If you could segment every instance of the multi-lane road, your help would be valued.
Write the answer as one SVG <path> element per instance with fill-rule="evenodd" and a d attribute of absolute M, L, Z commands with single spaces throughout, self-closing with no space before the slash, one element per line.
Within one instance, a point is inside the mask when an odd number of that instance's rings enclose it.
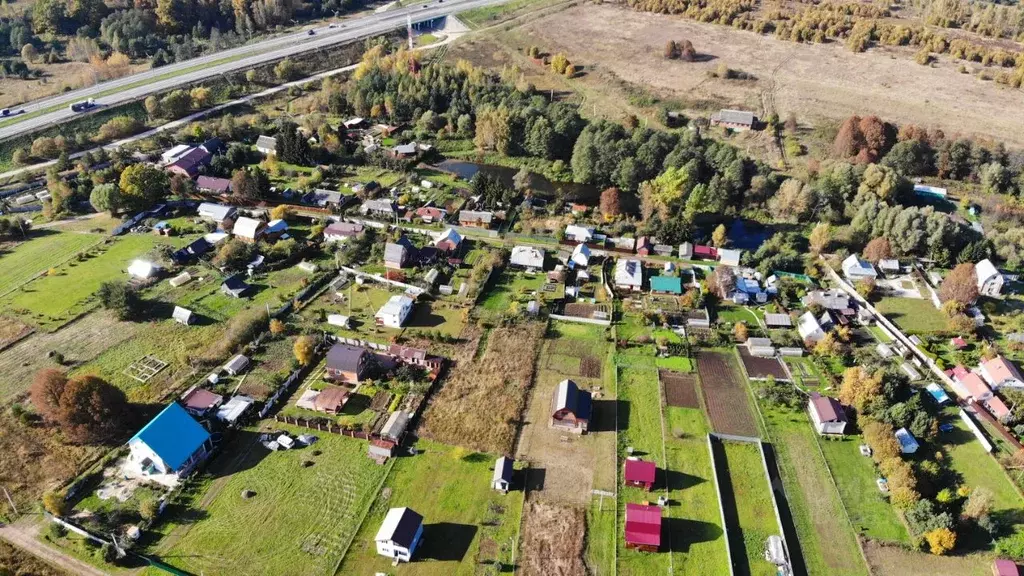
<path fill-rule="evenodd" d="M 384 33 L 404 26 L 409 15 L 414 23 L 437 18 L 462 11 L 502 3 L 507 0 L 423 0 L 412 5 L 337 22 L 332 24 L 275 37 L 146 71 L 32 102 L 14 109 L 25 111 L 14 118 L 0 120 L 0 140 L 31 132 L 81 114 L 70 111 L 70 104 L 92 98 L 100 107 L 116 105 L 216 76 L 245 69 L 292 55 L 324 48 Z"/>

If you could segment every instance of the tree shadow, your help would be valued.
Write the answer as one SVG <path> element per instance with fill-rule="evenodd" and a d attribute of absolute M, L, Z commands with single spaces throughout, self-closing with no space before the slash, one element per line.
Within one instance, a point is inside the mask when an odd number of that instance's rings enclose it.
<path fill-rule="evenodd" d="M 546 469 L 542 468 L 531 467 L 526 471 L 524 481 L 524 491 L 540 491 L 544 489 L 546 477 Z"/>
<path fill-rule="evenodd" d="M 417 556 L 422 559 L 426 559 L 461 562 L 467 553 L 472 542 L 478 530 L 477 526 L 466 524 L 461 524 L 446 522 L 431 524 L 424 524 L 422 542 L 417 552 Z"/>
<path fill-rule="evenodd" d="M 616 430 L 616 400 L 609 400 L 593 400 L 591 418 L 588 425 L 588 432 L 594 433 L 599 432 L 613 431 Z M 619 417 L 621 422 L 622 414 L 622 410 L 621 405 L 624 401 L 619 401 Z M 625 402 L 627 406 L 629 402 Z"/>
<path fill-rule="evenodd" d="M 698 485 L 708 481 L 698 476 L 673 470 L 664 470 L 664 477 L 667 488 L 671 491 L 684 490 Z"/>
<path fill-rule="evenodd" d="M 246 430 L 236 430 L 229 441 L 222 444 L 223 448 L 207 463 L 204 473 L 214 479 L 229 476 L 255 467 L 272 452 L 259 441 L 260 433 Z M 256 498 L 260 497 L 257 493 Z"/>

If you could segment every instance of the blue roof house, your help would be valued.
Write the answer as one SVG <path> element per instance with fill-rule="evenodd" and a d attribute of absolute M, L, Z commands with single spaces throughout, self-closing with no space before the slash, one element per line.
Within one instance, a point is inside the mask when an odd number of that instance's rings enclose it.
<path fill-rule="evenodd" d="M 127 442 L 130 449 L 129 460 L 138 465 L 144 474 L 166 474 L 184 477 L 199 463 L 204 460 L 212 447 L 211 437 L 205 428 L 189 415 L 183 407 L 176 403 L 171 403 Z"/>

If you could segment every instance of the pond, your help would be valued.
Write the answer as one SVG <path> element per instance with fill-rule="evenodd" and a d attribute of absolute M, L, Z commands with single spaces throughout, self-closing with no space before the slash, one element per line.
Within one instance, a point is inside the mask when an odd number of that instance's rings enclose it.
<path fill-rule="evenodd" d="M 567 201 L 590 205 L 597 205 L 602 191 L 595 186 L 570 182 L 553 182 L 541 174 L 533 173 L 533 190 L 538 197 L 553 198 L 558 190 L 562 191 Z M 498 177 L 505 186 L 513 187 L 513 181 L 518 169 L 501 166 L 458 160 L 449 159 L 431 167 L 468 181 L 481 172 Z"/>
<path fill-rule="evenodd" d="M 774 232 L 771 227 L 767 226 L 755 221 L 736 218 L 728 228 L 727 236 L 730 243 L 730 247 L 752 252 L 757 250 Z"/>

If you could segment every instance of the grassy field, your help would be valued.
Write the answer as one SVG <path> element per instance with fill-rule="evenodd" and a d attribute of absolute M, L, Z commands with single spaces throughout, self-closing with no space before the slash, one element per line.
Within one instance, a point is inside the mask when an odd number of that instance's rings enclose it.
<path fill-rule="evenodd" d="M 81 262 L 76 259 L 58 267 L 55 275 L 48 275 L 35 280 L 0 300 L 0 307 L 7 309 L 46 330 L 54 330 L 76 315 L 95 306 L 94 293 L 103 282 L 116 279 L 127 279 L 126 270 L 132 260 L 147 255 L 160 243 L 179 247 L 188 241 L 183 237 L 168 238 L 151 235 L 133 234 L 113 241 L 89 252 L 90 256 Z"/>
<path fill-rule="evenodd" d="M 878 490 L 875 482 L 879 475 L 875 468 L 871 459 L 860 455 L 858 447 L 861 441 L 858 436 L 841 439 L 820 439 L 819 444 L 838 487 L 840 497 L 855 528 L 859 533 L 874 540 L 904 544 L 909 544 L 909 539 L 906 529 L 885 497 Z"/>
<path fill-rule="evenodd" d="M 681 372 L 693 372 L 693 362 L 690 358 L 675 356 L 672 357 L 659 357 L 655 359 L 655 365 L 659 368 Z"/>
<path fill-rule="evenodd" d="M 488 285 L 486 294 L 479 303 L 479 308 L 491 315 L 499 315 L 509 310 L 512 302 L 526 302 L 532 293 L 540 290 L 545 281 L 544 274 L 528 275 L 524 273 L 517 273 L 506 268 L 496 281 Z"/>
<path fill-rule="evenodd" d="M 665 407 L 665 416 L 667 429 L 666 441 L 667 467 L 671 470 L 668 483 L 671 500 L 679 503 L 669 508 L 669 516 L 680 519 L 671 523 L 681 528 L 672 533 L 673 563 L 676 573 L 693 576 L 728 573 L 728 563 L 725 544 L 707 441 L 708 423 L 701 410 L 687 408 Z"/>
<path fill-rule="evenodd" d="M 412 562 L 400 569 L 397 573 L 412 575 L 475 575 L 481 563 L 492 565 L 499 560 L 505 568 L 500 571 L 512 570 L 512 553 L 518 533 L 523 501 L 522 484 L 514 485 L 515 490 L 503 495 L 490 488 L 495 456 L 474 453 L 421 439 L 417 444 L 418 456 L 397 459 L 384 487 L 359 531 L 340 569 L 341 574 L 394 573 L 387 558 L 377 555 L 373 539 L 388 510 L 393 507 L 410 507 L 424 517 L 423 543 L 416 551 Z"/>
<path fill-rule="evenodd" d="M 472 29 L 478 29 L 505 21 L 533 8 L 541 0 L 513 0 L 503 4 L 472 9 L 458 14 L 458 18 L 465 23 Z"/>
<path fill-rule="evenodd" d="M 903 330 L 913 333 L 919 333 L 943 331 L 947 329 L 947 321 L 942 312 L 936 308 L 930 299 L 920 299 L 885 297 L 874 304 L 876 308 Z"/>
<path fill-rule="evenodd" d="M 614 499 L 605 497 L 602 504 L 600 497 L 595 497 L 586 510 L 586 545 L 584 556 L 587 565 L 595 574 L 610 575 L 616 571 L 615 560 L 617 536 L 616 513 L 616 504 Z"/>
<path fill-rule="evenodd" d="M 775 517 L 771 500 L 771 490 L 765 476 L 759 448 L 756 444 L 729 442 L 720 442 L 715 446 L 722 458 L 719 463 L 726 481 L 720 486 L 726 511 L 726 520 L 729 524 L 731 552 L 736 573 L 754 576 L 775 576 L 775 567 L 763 559 L 762 552 L 768 536 L 779 534 L 779 528 Z"/>
<path fill-rule="evenodd" d="M 99 234 L 67 232 L 59 232 L 51 230 L 34 231 L 28 240 L 0 250 L 0 294 L 4 294 L 30 280 L 35 276 L 65 261 L 86 248 L 96 244 L 102 240 L 103 236 Z"/>
<path fill-rule="evenodd" d="M 649 369 L 636 369 L 619 367 L 618 392 L 619 408 L 618 412 L 620 461 L 626 457 L 625 447 L 632 447 L 634 455 L 656 463 L 663 473 L 665 469 L 659 387 L 657 371 Z M 624 575 L 663 574 L 668 571 L 668 554 L 654 554 L 627 549 L 623 540 L 619 539 L 618 572 Z M 619 524 L 617 532 L 623 533 L 625 518 L 625 507 L 627 503 L 640 503 L 654 500 L 663 492 L 663 488 L 653 493 L 637 488 L 622 486 L 619 493 Z M 668 531 L 663 529 L 663 548 L 668 549 Z"/>
<path fill-rule="evenodd" d="M 865 573 L 866 567 L 860 554 L 855 532 L 844 514 L 842 500 L 832 484 L 827 465 L 817 447 L 817 435 L 804 411 L 771 407 L 762 402 L 760 407 L 777 456 L 777 460 L 807 571 L 811 574 L 825 573 L 848 576 L 859 576 Z M 845 468 L 838 472 L 846 475 Z M 867 492 L 866 497 L 875 496 Z"/>
<path fill-rule="evenodd" d="M 332 573 L 350 542 L 389 468 L 377 465 L 365 456 L 366 442 L 322 433 L 315 447 L 271 453 L 254 441 L 253 432 L 242 432 L 245 436 L 227 447 L 244 456 L 234 460 L 229 449 L 215 462 L 210 472 L 214 477 L 227 476 L 227 480 L 205 510 L 195 514 L 200 517 L 161 559 L 190 573 L 218 573 L 229 565 L 233 574 L 323 575 Z M 241 497 L 242 490 L 251 490 L 256 494 L 247 500 Z M 314 463 L 304 468 L 304 460 Z"/>

